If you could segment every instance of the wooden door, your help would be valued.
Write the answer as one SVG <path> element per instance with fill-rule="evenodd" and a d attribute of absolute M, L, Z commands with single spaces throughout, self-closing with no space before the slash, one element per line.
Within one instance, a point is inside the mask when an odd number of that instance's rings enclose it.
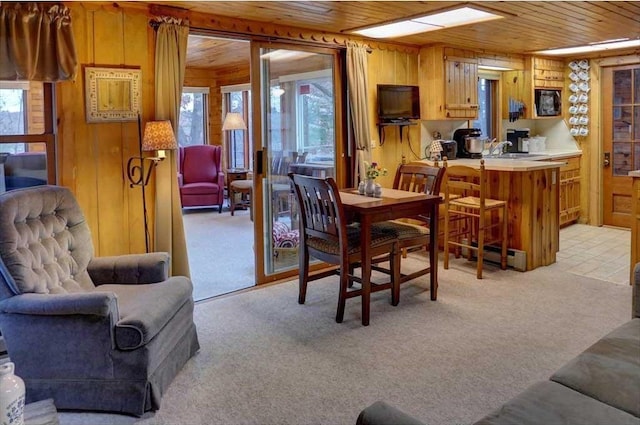
<path fill-rule="evenodd" d="M 631 224 L 631 200 L 632 184 L 631 179 L 628 175 L 629 171 L 640 169 L 640 64 L 620 67 L 603 68 L 602 80 L 603 120 L 603 154 L 602 163 L 604 168 L 603 177 L 603 224 L 629 228 Z"/>

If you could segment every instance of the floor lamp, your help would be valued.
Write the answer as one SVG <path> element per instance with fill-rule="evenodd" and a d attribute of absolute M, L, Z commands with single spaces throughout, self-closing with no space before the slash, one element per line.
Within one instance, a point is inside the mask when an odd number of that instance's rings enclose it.
<path fill-rule="evenodd" d="M 233 158 L 233 164 L 232 168 L 237 168 L 237 157 L 236 141 L 235 130 L 246 130 L 247 128 L 243 118 L 241 114 L 239 113 L 228 112 L 225 117 L 223 124 L 222 130 L 227 132 L 227 130 L 232 132 Z"/>
<path fill-rule="evenodd" d="M 146 123 L 143 137 L 141 133 L 141 128 L 140 117 L 138 117 L 139 143 L 139 156 L 130 158 L 127 165 L 127 173 L 131 189 L 135 186 L 141 186 L 142 190 L 143 211 L 145 242 L 146 252 L 149 252 L 150 238 L 148 226 L 148 221 L 146 201 L 146 193 L 145 188 L 149 181 L 152 169 L 161 161 L 166 158 L 165 150 L 174 150 L 178 148 L 174 133 L 170 121 L 151 121 Z M 143 157 L 143 151 L 157 151 L 157 156 L 153 157 Z M 145 173 L 145 161 L 152 161 Z"/>

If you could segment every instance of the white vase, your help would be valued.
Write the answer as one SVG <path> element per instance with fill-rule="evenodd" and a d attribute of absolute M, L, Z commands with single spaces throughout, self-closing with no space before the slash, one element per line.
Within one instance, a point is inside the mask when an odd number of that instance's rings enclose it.
<path fill-rule="evenodd" d="M 364 195 L 365 193 L 365 182 L 361 180 L 358 186 L 358 191 L 360 195 Z"/>
<path fill-rule="evenodd" d="M 375 182 L 374 189 L 374 195 L 377 199 L 378 198 L 382 197 L 382 188 L 380 184 L 376 183 Z"/>
<path fill-rule="evenodd" d="M 24 381 L 19 377 L 14 374 L 15 365 L 11 361 L 0 365 L 0 425 L 24 425 L 25 388 Z"/>
<path fill-rule="evenodd" d="M 375 180 L 373 179 L 367 179 L 365 185 L 365 195 L 368 196 L 373 197 L 375 193 Z"/>

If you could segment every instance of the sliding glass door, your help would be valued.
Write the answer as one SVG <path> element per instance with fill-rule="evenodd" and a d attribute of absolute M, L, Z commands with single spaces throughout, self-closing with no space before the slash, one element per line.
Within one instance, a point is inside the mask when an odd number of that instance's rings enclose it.
<path fill-rule="evenodd" d="M 256 140 L 254 172 L 256 193 L 254 197 L 255 213 L 261 219 L 256 224 L 256 248 L 257 282 L 263 283 L 296 274 L 298 263 L 299 230 L 298 225 L 298 207 L 288 174 L 295 173 L 319 177 L 338 177 L 337 157 L 343 157 L 343 124 L 339 56 L 334 50 L 265 43 L 254 43 L 252 50 L 252 91 L 254 95 L 254 117 L 260 117 L 254 121 L 254 134 L 261 135 Z"/>

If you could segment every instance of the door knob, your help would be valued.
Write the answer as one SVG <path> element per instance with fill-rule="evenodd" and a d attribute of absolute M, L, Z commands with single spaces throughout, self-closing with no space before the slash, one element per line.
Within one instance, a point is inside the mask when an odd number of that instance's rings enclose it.
<path fill-rule="evenodd" d="M 605 167 L 609 167 L 610 165 L 610 152 L 606 152 L 604 153 L 603 166 Z"/>

